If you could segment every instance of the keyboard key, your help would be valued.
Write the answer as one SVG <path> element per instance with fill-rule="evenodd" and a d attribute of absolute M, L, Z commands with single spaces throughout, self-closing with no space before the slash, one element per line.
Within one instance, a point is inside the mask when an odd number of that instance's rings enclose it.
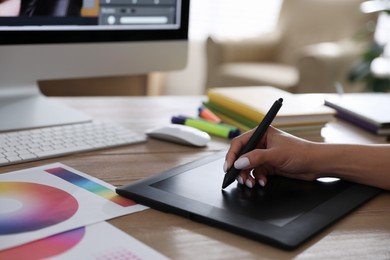
<path fill-rule="evenodd" d="M 132 131 L 116 125 L 95 122 L 85 123 L 72 125 L 49 127 L 38 129 L 19 131 L 8 133 L 0 133 L 0 166 L 18 163 L 26 161 L 37 160 L 58 156 L 87 151 L 91 151 L 105 148 L 137 143 L 146 141 L 146 136 L 132 132 Z"/>

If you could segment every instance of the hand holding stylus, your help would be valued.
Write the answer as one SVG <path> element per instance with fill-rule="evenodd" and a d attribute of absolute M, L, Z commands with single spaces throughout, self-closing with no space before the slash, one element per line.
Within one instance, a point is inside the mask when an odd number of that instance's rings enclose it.
<path fill-rule="evenodd" d="M 264 135 L 270 125 L 276 116 L 282 105 L 284 99 L 280 98 L 276 100 L 259 125 L 251 137 L 243 148 L 238 155 L 238 159 L 242 155 L 256 148 L 256 146 Z M 237 176 L 240 171 L 233 166 L 226 172 L 222 185 L 223 190 L 236 180 Z"/>

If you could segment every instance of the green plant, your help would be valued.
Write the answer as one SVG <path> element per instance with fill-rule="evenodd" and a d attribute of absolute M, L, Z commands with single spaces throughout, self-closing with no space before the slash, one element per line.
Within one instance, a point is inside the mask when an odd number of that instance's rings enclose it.
<path fill-rule="evenodd" d="M 384 50 L 384 46 L 374 42 L 363 52 L 360 62 L 354 67 L 352 69 L 349 75 L 349 81 L 353 83 L 363 81 L 365 85 L 366 90 L 372 92 L 388 92 L 390 89 L 390 78 L 381 78 L 377 77 L 372 73 L 371 68 L 371 64 L 374 59 L 382 55 Z"/>
<path fill-rule="evenodd" d="M 378 44 L 374 40 L 362 54 L 360 62 L 354 67 L 353 67 L 348 76 L 349 81 L 352 83 L 360 82 L 364 82 L 364 85 L 367 91 L 374 92 L 389 92 L 390 88 L 390 77 L 379 77 L 372 72 L 371 65 L 374 60 L 384 54 L 385 44 Z M 365 13 L 378 13 L 383 12 L 390 16 L 390 0 L 385 0 L 381 1 L 369 1 L 363 2 L 361 6 L 361 10 Z M 369 23 L 361 32 L 357 34 L 357 38 L 363 38 L 368 36 L 370 39 L 374 39 L 375 24 Z M 390 45 L 390 42 L 386 43 Z"/>

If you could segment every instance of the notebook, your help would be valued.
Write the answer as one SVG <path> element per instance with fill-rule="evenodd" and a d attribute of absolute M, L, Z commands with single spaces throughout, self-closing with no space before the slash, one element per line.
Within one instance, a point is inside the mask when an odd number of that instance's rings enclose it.
<path fill-rule="evenodd" d="M 241 132 L 245 132 L 251 129 L 256 127 L 259 123 L 245 118 L 236 113 L 230 112 L 225 109 L 215 105 L 209 102 L 203 102 L 203 105 L 208 108 L 218 116 L 224 123 L 237 127 Z M 318 122 L 320 123 L 302 124 L 276 125 L 272 124 L 277 127 L 281 130 L 302 138 L 310 140 L 319 142 L 324 140 L 321 134 L 322 129 L 324 126 L 324 122 Z"/>
<path fill-rule="evenodd" d="M 325 105 L 334 108 L 337 112 L 337 116 L 373 133 L 380 135 L 390 135 L 390 93 L 348 93 L 340 96 L 327 97 L 325 100 Z"/>
<path fill-rule="evenodd" d="M 212 88 L 207 92 L 208 100 L 212 105 L 217 106 L 223 111 L 229 111 L 235 115 L 237 115 L 253 122 L 260 122 L 276 99 L 283 98 L 283 106 L 274 120 L 272 124 L 276 126 L 289 125 L 316 124 L 329 122 L 333 117 L 336 112 L 332 109 L 323 105 L 323 102 L 319 103 L 315 100 L 311 100 L 309 95 L 297 95 L 274 87 L 261 86 L 257 87 L 230 87 Z"/>
<path fill-rule="evenodd" d="M 117 188 L 116 193 L 156 209 L 173 213 L 265 243 L 287 250 L 291 250 L 296 248 L 325 228 L 350 212 L 380 192 L 380 189 L 342 181 L 326 182 L 315 181 L 311 182 L 301 181 L 279 177 L 270 178 L 265 188 L 258 187 L 253 189 L 234 183 L 222 191 L 221 187 L 224 174 L 222 167 L 226 152 L 220 152 L 185 165 L 177 167 L 149 178 Z"/>

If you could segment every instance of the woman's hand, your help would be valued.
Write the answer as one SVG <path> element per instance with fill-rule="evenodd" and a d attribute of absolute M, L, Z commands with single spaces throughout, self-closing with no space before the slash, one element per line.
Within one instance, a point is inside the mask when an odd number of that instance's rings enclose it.
<path fill-rule="evenodd" d="M 310 142 L 291 135 L 270 126 L 256 149 L 243 155 L 239 159 L 237 156 L 255 130 L 252 130 L 232 140 L 230 148 L 226 156 L 226 161 L 224 165 L 225 172 L 234 165 L 236 169 L 242 170 L 237 178 L 238 182 L 251 188 L 257 183 L 264 187 L 267 181 L 266 175 L 274 174 L 297 179 L 310 180 L 316 179 L 319 175 L 311 169 L 314 162 L 311 154 L 317 143 Z"/>

